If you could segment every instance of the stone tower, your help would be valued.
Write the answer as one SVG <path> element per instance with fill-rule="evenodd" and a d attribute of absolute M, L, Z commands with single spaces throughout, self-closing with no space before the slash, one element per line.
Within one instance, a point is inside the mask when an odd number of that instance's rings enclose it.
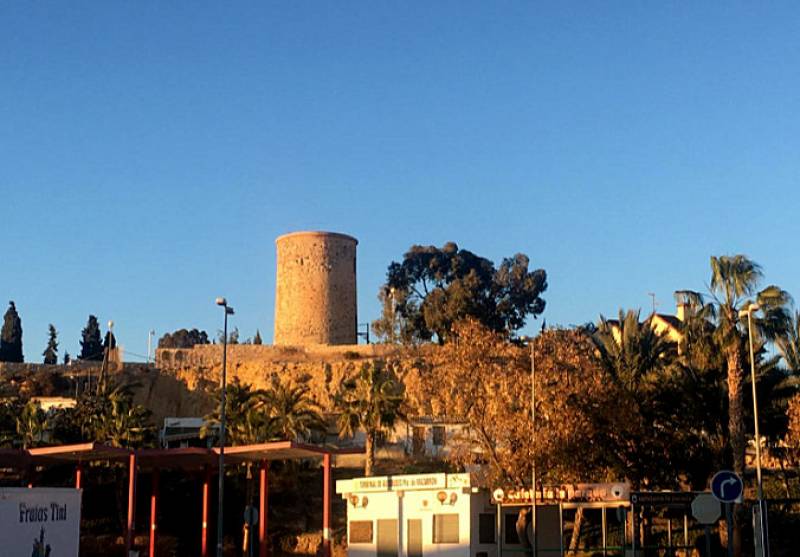
<path fill-rule="evenodd" d="M 274 337 L 273 344 L 278 345 L 292 345 L 327 344 L 332 345 L 357 344 L 356 257 L 357 240 L 351 236 L 329 232 L 307 231 L 287 234 L 276 238 L 277 262 Z"/>

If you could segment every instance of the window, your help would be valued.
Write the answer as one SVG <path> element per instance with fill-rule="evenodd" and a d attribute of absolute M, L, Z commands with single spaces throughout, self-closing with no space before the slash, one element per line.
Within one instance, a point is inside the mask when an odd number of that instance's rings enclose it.
<path fill-rule="evenodd" d="M 414 426 L 412 432 L 412 453 L 415 455 L 422 455 L 425 450 L 425 428 L 423 427 Z"/>
<path fill-rule="evenodd" d="M 349 524 L 349 543 L 372 543 L 373 539 L 373 521 L 351 521 Z"/>
<path fill-rule="evenodd" d="M 479 544 L 492 544 L 496 543 L 495 530 L 495 515 L 487 513 L 481 513 L 479 516 Z"/>
<path fill-rule="evenodd" d="M 513 514 L 504 514 L 504 522 L 505 530 L 504 543 L 509 544 L 519 545 L 520 543 L 516 528 L 517 516 Z"/>
<path fill-rule="evenodd" d="M 439 447 L 444 446 L 445 442 L 445 430 L 444 426 L 433 426 L 432 430 L 433 436 L 433 445 Z"/>
<path fill-rule="evenodd" d="M 459 543 L 459 514 L 433 514 L 433 543 Z"/>

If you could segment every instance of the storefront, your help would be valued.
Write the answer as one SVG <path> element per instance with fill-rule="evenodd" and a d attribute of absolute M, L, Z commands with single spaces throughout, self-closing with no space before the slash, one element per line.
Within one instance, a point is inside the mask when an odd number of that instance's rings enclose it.
<path fill-rule="evenodd" d="M 350 557 L 488 557 L 530 555 L 532 545 L 536 543 L 538 555 L 563 555 L 568 553 L 573 532 L 591 529 L 597 539 L 591 542 L 598 552 L 610 554 L 625 545 L 625 514 L 629 505 L 629 490 L 626 484 L 585 484 L 544 487 L 537 496 L 536 519 L 530 515 L 531 495 L 529 490 L 494 490 L 493 494 L 474 486 L 469 474 L 425 474 L 365 478 L 337 481 L 335 491 L 347 501 L 348 551 Z M 534 542 L 533 529 L 535 521 L 537 534 Z"/>
<path fill-rule="evenodd" d="M 348 554 L 353 557 L 497 557 L 497 514 L 488 491 L 474 487 L 469 474 L 435 474 L 387 476 L 336 481 L 336 491 L 347 503 L 348 537 Z M 509 509 L 509 516 L 516 519 L 516 509 Z"/>

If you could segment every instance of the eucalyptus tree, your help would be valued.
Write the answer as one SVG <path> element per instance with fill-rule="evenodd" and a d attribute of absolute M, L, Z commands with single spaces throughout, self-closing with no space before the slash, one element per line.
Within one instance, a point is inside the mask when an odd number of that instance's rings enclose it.
<path fill-rule="evenodd" d="M 409 342 L 429 341 L 435 337 L 439 344 L 445 344 L 455 322 L 470 317 L 496 332 L 511 333 L 523 327 L 528 317 L 540 315 L 545 310 L 545 302 L 540 295 L 547 290 L 547 275 L 543 269 L 529 269 L 529 257 L 520 253 L 510 258 L 504 258 L 498 267 L 491 261 L 459 247 L 451 241 L 441 247 L 414 245 L 404 254 L 402 262 L 392 262 L 387 269 L 387 280 L 378 293 L 383 306 L 382 317 L 372 324 L 377 335 L 391 342 L 398 340 Z"/>
<path fill-rule="evenodd" d="M 339 412 L 338 425 L 341 437 L 352 437 L 359 428 L 365 431 L 365 476 L 373 476 L 375 464 L 375 444 L 377 436 L 382 432 L 390 430 L 398 420 L 404 418 L 403 405 L 405 397 L 404 387 L 382 361 L 364 363 L 358 372 L 344 380 L 334 398 L 335 409 Z"/>

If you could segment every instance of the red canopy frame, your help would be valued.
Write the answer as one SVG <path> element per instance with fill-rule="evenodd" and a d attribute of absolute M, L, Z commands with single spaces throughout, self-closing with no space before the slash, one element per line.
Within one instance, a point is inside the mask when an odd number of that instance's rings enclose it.
<path fill-rule="evenodd" d="M 144 449 L 135 451 L 92 442 L 30 449 L 0 449 L 0 467 L 29 471 L 32 467 L 62 464 L 74 464 L 76 468 L 75 487 L 81 489 L 84 463 L 103 461 L 127 463 L 129 481 L 126 537 L 126 556 L 133 545 L 137 475 L 142 471 L 149 471 L 152 475 L 150 503 L 149 556 L 156 557 L 157 514 L 160 470 L 179 470 L 189 472 L 203 471 L 203 502 L 201 532 L 201 556 L 208 557 L 208 541 L 209 487 L 219 454 L 219 448 Z M 323 557 L 331 557 L 332 455 L 363 454 L 364 448 L 335 448 L 290 441 L 273 442 L 225 448 L 226 459 L 235 464 L 252 462 L 259 464 L 259 557 L 267 557 L 268 463 L 272 460 L 284 460 L 322 458 L 323 480 Z"/>

